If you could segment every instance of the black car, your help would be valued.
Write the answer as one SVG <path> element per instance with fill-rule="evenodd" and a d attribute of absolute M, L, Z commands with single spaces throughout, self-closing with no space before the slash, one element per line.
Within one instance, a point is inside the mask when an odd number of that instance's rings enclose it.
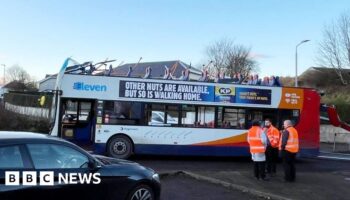
<path fill-rule="evenodd" d="M 41 134 L 22 132 L 0 132 L 0 200 L 11 199 L 45 199 L 49 200 L 56 199 L 64 200 L 75 199 L 83 200 L 88 199 L 113 199 L 148 200 L 159 199 L 160 195 L 160 183 L 158 174 L 151 169 L 142 166 L 134 162 L 124 160 L 92 155 L 79 147 L 62 139 Z"/>

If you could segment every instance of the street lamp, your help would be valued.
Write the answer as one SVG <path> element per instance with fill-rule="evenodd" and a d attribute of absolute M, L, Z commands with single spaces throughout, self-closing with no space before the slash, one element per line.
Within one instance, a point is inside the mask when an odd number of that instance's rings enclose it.
<path fill-rule="evenodd" d="M 309 40 L 303 40 L 298 44 L 296 45 L 295 56 L 295 87 L 298 87 L 298 55 L 297 51 L 299 46 L 304 43 L 311 41 Z"/>

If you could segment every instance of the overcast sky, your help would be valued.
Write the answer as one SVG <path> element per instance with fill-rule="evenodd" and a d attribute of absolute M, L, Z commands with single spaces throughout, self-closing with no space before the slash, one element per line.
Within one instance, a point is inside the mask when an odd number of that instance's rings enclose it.
<path fill-rule="evenodd" d="M 265 75 L 275 74 L 281 76 L 294 75 L 295 57 L 295 45 L 306 38 L 312 41 L 299 47 L 299 71 L 302 72 L 309 67 L 316 65 L 316 58 L 318 44 L 322 38 L 322 30 L 325 24 L 335 19 L 342 13 L 350 10 L 350 4 L 348 0 L 283 0 L 157 0 L 131 1 L 106 0 L 94 1 L 72 0 L 52 0 L 48 1 L 20 0 L 15 1 L 5 0 L 0 0 L 0 64 L 4 64 L 8 67 L 17 63 L 39 80 L 47 74 L 57 73 L 65 58 L 71 57 L 80 62 L 89 61 L 100 61 L 108 58 L 126 62 L 136 62 L 141 55 L 144 61 L 180 60 L 193 65 L 199 65 L 206 61 L 204 51 L 206 46 L 219 39 L 226 38 L 234 39 L 238 43 L 252 47 L 253 54 L 257 56 L 260 67 L 260 74 Z M 3 70 L 1 65 L 1 76 Z"/>

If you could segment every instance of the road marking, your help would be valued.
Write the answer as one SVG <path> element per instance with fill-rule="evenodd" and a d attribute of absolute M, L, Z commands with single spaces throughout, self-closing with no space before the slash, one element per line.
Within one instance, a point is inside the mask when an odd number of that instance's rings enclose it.
<path fill-rule="evenodd" d="M 350 160 L 350 158 L 341 157 L 327 156 L 318 156 L 318 158 L 334 159 L 339 160 Z"/>
<path fill-rule="evenodd" d="M 330 152 L 321 151 L 318 153 L 323 154 L 337 155 L 339 155 L 350 156 L 350 154 L 348 153 L 344 153 Z"/>

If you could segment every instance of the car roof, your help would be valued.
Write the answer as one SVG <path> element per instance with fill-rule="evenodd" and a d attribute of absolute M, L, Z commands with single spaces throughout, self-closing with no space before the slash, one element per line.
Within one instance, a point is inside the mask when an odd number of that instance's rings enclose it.
<path fill-rule="evenodd" d="M 15 143 L 20 143 L 24 142 L 25 143 L 29 141 L 41 141 L 59 143 L 64 143 L 76 146 L 70 142 L 67 141 L 61 138 L 48 135 L 49 134 L 39 133 L 30 132 L 10 131 L 0 131 L 0 143 L 3 142 L 8 143 L 6 142 Z"/>
<path fill-rule="evenodd" d="M 9 131 L 0 131 L 0 139 L 46 139 L 51 138 L 48 135 L 39 133 L 27 132 Z"/>
<path fill-rule="evenodd" d="M 41 141 L 54 142 L 58 142 L 71 143 L 67 141 L 58 137 L 51 136 L 47 134 L 41 133 L 28 132 L 14 131 L 0 131 L 0 142 L 10 141 L 14 142 L 35 141 Z"/>
<path fill-rule="evenodd" d="M 85 150 L 78 146 L 72 143 L 61 138 L 52 136 L 47 134 L 30 132 L 10 131 L 0 131 L 0 146 L 3 145 L 13 145 L 30 143 L 35 142 L 45 143 L 64 144 L 68 145 L 76 149 L 80 149 L 81 151 L 85 152 L 86 155 L 90 155 Z"/>

